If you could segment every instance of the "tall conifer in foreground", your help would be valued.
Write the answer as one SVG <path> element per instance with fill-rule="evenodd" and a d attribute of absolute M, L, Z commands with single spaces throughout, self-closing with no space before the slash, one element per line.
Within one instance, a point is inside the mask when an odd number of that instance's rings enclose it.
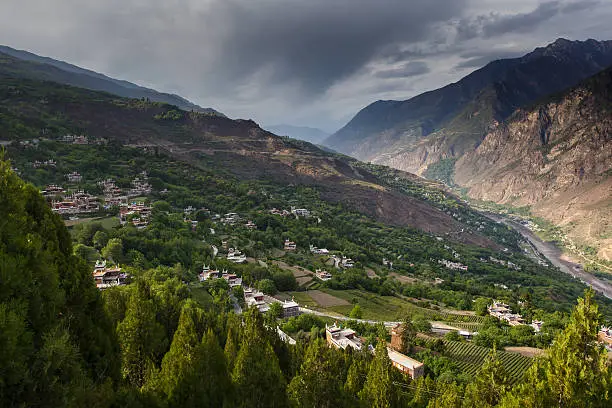
<path fill-rule="evenodd" d="M 245 320 L 245 326 L 242 338 L 242 342 L 234 366 L 232 379 L 236 392 L 233 406 L 248 408 L 278 408 L 287 406 L 285 390 L 286 383 L 280 368 L 278 359 L 267 339 L 262 316 L 256 308 L 251 308 L 244 314 Z"/>
<path fill-rule="evenodd" d="M 568 325 L 543 357 L 539 358 L 527 373 L 525 382 L 507 393 L 500 406 L 505 407 L 608 407 L 612 405 L 610 394 L 612 383 L 612 371 L 607 364 L 607 353 L 603 346 L 596 341 L 600 317 L 597 306 L 593 299 L 595 293 L 590 289 L 585 292 L 584 298 L 580 298 L 572 314 Z"/>
<path fill-rule="evenodd" d="M 60 217 L 53 213 L 38 190 L 31 185 L 23 182 L 10 168 L 10 163 L 2 158 L 0 153 L 0 407 L 41 406 L 86 406 L 104 381 L 117 379 L 119 371 L 118 349 L 114 347 L 114 334 L 89 269 L 73 255 L 71 239 Z"/>
<path fill-rule="evenodd" d="M 343 406 L 345 401 L 342 379 L 342 366 L 334 355 L 335 350 L 331 350 L 323 339 L 319 338 L 311 342 L 306 352 L 305 359 L 298 374 L 292 380 L 287 389 L 288 395 L 293 406 L 301 408 L 314 407 L 327 408 Z"/>
<path fill-rule="evenodd" d="M 392 371 L 394 369 L 388 356 L 385 339 L 381 336 L 378 340 L 373 361 L 371 362 L 370 367 L 364 387 L 359 394 L 360 399 L 367 405 L 376 408 L 389 408 L 395 406 L 396 398 L 396 390 L 393 381 L 393 375 Z"/>

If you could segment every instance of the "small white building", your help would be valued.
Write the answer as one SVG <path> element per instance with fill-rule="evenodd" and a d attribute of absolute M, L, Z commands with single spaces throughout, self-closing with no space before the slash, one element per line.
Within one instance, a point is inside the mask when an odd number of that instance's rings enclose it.
<path fill-rule="evenodd" d="M 242 263 L 246 262 L 246 255 L 237 249 L 231 248 L 229 248 L 227 258 L 228 261 L 236 263 Z"/>
<path fill-rule="evenodd" d="M 287 251 L 295 251 L 297 248 L 296 243 L 287 239 L 286 239 L 284 243 L 284 250 Z"/>
<path fill-rule="evenodd" d="M 331 326 L 326 326 L 326 339 L 329 345 L 343 350 L 349 347 L 358 350 L 362 350 L 362 344 L 361 339 L 357 336 L 355 331 L 348 328 L 344 329 L 335 325 Z"/>
<path fill-rule="evenodd" d="M 316 277 L 323 281 L 327 281 L 332 279 L 332 275 L 327 271 L 326 270 L 316 269 L 315 274 Z"/>
<path fill-rule="evenodd" d="M 66 179 L 71 183 L 79 183 L 82 181 L 82 177 L 81 174 L 75 171 L 65 175 Z"/>

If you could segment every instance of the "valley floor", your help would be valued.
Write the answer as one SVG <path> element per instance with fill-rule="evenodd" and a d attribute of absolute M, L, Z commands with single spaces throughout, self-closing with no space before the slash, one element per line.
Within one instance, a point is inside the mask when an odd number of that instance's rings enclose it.
<path fill-rule="evenodd" d="M 525 238 L 543 255 L 553 264 L 565 273 L 569 274 L 585 283 L 612 300 L 612 285 L 600 279 L 589 273 L 585 272 L 581 264 L 572 262 L 566 259 L 560 249 L 552 243 L 543 241 L 527 228 L 518 223 L 503 217 L 496 215 L 488 214 L 489 217 L 497 221 L 501 221 L 521 234 Z"/>

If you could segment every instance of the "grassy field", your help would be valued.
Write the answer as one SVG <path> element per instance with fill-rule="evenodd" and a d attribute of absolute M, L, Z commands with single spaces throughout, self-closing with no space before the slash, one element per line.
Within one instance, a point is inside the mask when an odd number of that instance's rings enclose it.
<path fill-rule="evenodd" d="M 206 289 L 200 286 L 191 287 L 191 293 L 194 300 L 203 307 L 207 308 L 211 306 L 213 302 L 213 299 Z"/>
<path fill-rule="evenodd" d="M 319 291 L 315 291 L 314 285 L 311 291 L 291 292 L 280 293 L 277 297 L 284 299 L 294 298 L 300 305 L 321 310 L 331 311 L 348 316 L 355 304 L 360 304 L 363 318 L 368 320 L 391 321 L 400 321 L 409 313 L 413 315 L 421 315 L 430 320 L 448 322 L 459 328 L 473 331 L 477 329 L 482 321 L 483 317 L 472 315 L 463 315 L 458 310 L 457 314 L 446 311 L 438 311 L 417 306 L 407 300 L 392 296 L 384 296 L 360 290 L 334 290 L 318 286 Z M 341 304 L 340 300 L 345 301 L 347 304 Z M 335 297 L 339 301 L 332 301 Z M 331 295 L 325 298 L 324 294 Z"/>
<path fill-rule="evenodd" d="M 95 222 L 100 222 L 105 229 L 111 229 L 119 225 L 119 220 L 117 216 L 108 216 L 110 217 L 98 218 L 81 218 L 77 220 L 65 220 L 64 222 L 67 227 L 72 227 L 78 224 L 85 224 Z"/>
<path fill-rule="evenodd" d="M 321 289 L 322 291 L 331 295 L 348 301 L 351 304 L 340 306 L 333 306 L 328 309 L 348 316 L 355 304 L 359 304 L 363 313 L 363 318 L 370 320 L 393 321 L 401 320 L 412 305 L 408 302 L 393 296 L 382 296 L 358 290 L 348 290 L 342 291 L 327 289 Z"/>

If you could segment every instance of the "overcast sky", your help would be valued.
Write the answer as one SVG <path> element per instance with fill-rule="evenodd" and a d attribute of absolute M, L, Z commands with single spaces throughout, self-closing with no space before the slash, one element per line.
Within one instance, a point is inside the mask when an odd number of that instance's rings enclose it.
<path fill-rule="evenodd" d="M 0 44 L 67 61 L 74 64 L 162 91 L 177 93 L 203 106 L 216 108 L 231 117 L 253 119 L 263 124 L 285 123 L 311 126 L 333 131 L 345 124 L 358 110 L 378 99 L 406 99 L 424 91 L 434 89 L 456 80 L 494 59 L 521 55 L 560 37 L 579 40 L 593 38 L 601 40 L 612 39 L 612 1 L 606 0 L 185 0 L 0 0 Z"/>

